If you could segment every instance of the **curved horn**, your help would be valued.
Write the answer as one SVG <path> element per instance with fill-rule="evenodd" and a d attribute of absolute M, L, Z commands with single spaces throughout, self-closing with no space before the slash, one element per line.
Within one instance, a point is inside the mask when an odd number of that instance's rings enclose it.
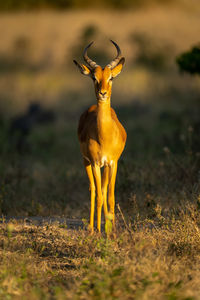
<path fill-rule="evenodd" d="M 112 69 L 113 68 L 117 65 L 122 57 L 121 55 L 121 51 L 118 45 L 112 40 L 110 40 L 116 48 L 117 50 L 117 55 L 115 59 L 110 62 L 107 66 Z"/>
<path fill-rule="evenodd" d="M 98 66 L 95 61 L 93 61 L 88 57 L 87 52 L 88 48 L 94 43 L 92 42 L 84 49 L 83 56 L 83 57 L 86 63 L 93 69 Z"/>

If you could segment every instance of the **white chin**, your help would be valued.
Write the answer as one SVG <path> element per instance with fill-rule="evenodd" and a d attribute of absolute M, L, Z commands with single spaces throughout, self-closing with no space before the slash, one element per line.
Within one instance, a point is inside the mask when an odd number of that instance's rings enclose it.
<path fill-rule="evenodd" d="M 107 97 L 101 97 L 100 96 L 99 101 L 106 101 L 107 99 Z"/>

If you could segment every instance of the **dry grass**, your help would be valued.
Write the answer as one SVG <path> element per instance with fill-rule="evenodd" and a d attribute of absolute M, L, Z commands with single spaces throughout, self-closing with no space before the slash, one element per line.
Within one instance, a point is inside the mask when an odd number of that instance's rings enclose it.
<path fill-rule="evenodd" d="M 76 232 L 59 225 L 46 225 L 39 227 L 16 223 L 2 224 L 0 233 L 1 241 L 0 295 L 1 299 L 111 299 L 167 299 L 172 300 L 177 299 L 186 300 L 199 299 L 200 289 L 199 281 L 200 269 L 199 259 L 200 253 L 199 211 L 189 205 L 184 211 L 180 212 L 179 217 L 163 218 L 156 208 L 155 212 L 159 222 L 149 220 L 145 222 L 138 220 L 134 224 L 119 227 L 117 237 L 109 239 L 103 236 L 89 235 L 87 231 L 81 230 Z"/>

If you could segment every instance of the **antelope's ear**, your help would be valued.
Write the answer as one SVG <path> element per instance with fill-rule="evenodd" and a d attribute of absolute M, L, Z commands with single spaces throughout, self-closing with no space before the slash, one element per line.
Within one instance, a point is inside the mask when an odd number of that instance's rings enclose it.
<path fill-rule="evenodd" d="M 121 71 L 124 63 L 125 62 L 125 58 L 123 57 L 122 57 L 117 65 L 117 66 L 112 69 L 112 77 L 114 78 L 119 74 L 120 74 Z"/>
<path fill-rule="evenodd" d="M 72 61 L 75 63 L 75 64 L 79 69 L 82 74 L 86 75 L 90 75 L 91 74 L 91 70 L 86 66 L 84 64 L 80 64 L 75 60 Z"/>

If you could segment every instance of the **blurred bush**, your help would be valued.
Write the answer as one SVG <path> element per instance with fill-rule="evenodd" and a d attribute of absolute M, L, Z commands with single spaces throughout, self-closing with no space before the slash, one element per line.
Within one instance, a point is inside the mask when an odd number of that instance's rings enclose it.
<path fill-rule="evenodd" d="M 200 74 L 200 45 L 196 46 L 194 46 L 191 50 L 183 53 L 178 56 L 176 61 L 181 71 L 183 71 L 187 72 L 191 74 Z"/>
<path fill-rule="evenodd" d="M 103 7 L 122 8 L 126 8 L 142 6 L 147 5 L 154 3 L 161 4 L 167 4 L 176 1 L 170 0 L 83 0 L 85 1 L 79 0 L 17 0 L 19 1 L 13 0 L 3 0 L 5 1 L 0 1 L 0 10 L 7 10 L 34 9 L 43 9 L 48 8 L 57 9 L 80 8 Z"/>
<path fill-rule="evenodd" d="M 173 49 L 172 45 L 164 43 L 162 42 L 164 41 L 155 40 L 150 36 L 145 33 L 141 32 L 136 32 L 130 35 L 130 41 L 132 45 L 134 53 L 136 50 L 136 56 L 134 59 L 133 63 L 144 66 L 155 71 L 162 71 L 168 67 L 169 63 L 171 57 L 173 57 Z"/>

